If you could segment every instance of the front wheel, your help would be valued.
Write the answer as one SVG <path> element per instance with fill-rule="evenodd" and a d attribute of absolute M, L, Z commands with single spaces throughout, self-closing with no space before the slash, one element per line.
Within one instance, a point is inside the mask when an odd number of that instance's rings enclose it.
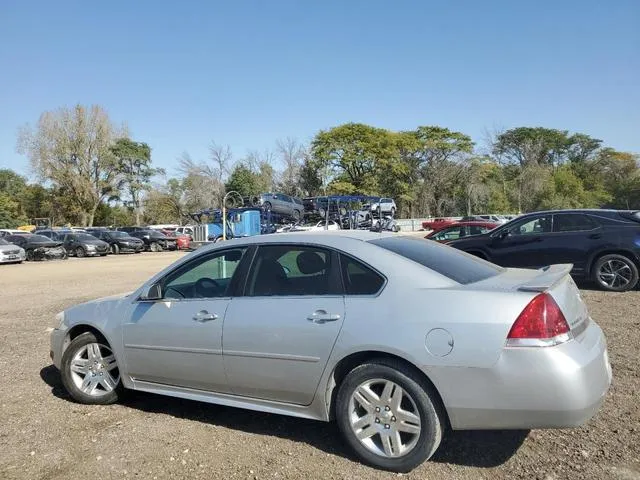
<path fill-rule="evenodd" d="M 111 248 L 111 252 L 112 254 L 117 255 L 120 253 L 120 247 L 116 244 L 112 244 Z"/>
<path fill-rule="evenodd" d="M 374 467 L 397 472 L 409 472 L 432 456 L 440 444 L 444 429 L 444 420 L 435 401 L 435 395 L 423 379 L 400 362 L 379 360 L 358 366 L 347 375 L 340 386 L 336 400 L 336 417 L 339 428 L 347 443 L 364 462 Z"/>
<path fill-rule="evenodd" d="M 634 288 L 638 282 L 639 276 L 638 269 L 634 262 L 625 256 L 617 254 L 611 254 L 603 256 L 596 261 L 593 271 L 593 278 L 598 285 L 602 288 L 609 291 L 621 292 L 630 290 Z"/>
<path fill-rule="evenodd" d="M 78 258 L 82 258 L 86 256 L 86 253 L 83 247 L 77 247 L 77 249 L 75 251 L 75 256 Z"/>
<path fill-rule="evenodd" d="M 92 332 L 86 332 L 75 338 L 69 345 L 63 355 L 61 363 L 61 376 L 63 385 L 75 401 L 85 404 L 110 404 L 116 402 L 121 394 L 122 388 L 119 369 L 114 355 L 110 347 L 104 340 L 99 340 Z"/>
<path fill-rule="evenodd" d="M 161 251 L 160 245 L 156 242 L 151 242 L 149 248 L 151 252 L 157 252 Z"/>
<path fill-rule="evenodd" d="M 35 259 L 35 255 L 33 251 L 34 250 L 27 250 L 26 253 L 26 260 L 29 261 L 34 261 Z"/>

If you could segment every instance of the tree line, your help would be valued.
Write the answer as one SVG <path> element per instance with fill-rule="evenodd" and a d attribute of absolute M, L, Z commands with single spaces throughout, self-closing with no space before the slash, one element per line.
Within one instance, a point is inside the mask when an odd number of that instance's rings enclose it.
<path fill-rule="evenodd" d="M 521 213 L 543 209 L 608 207 L 640 210 L 640 168 L 638 154 L 608 148 L 603 141 L 586 134 L 541 127 L 519 127 L 493 133 L 479 146 L 469 135 L 438 126 L 421 126 L 409 131 L 393 131 L 359 123 L 350 123 L 319 131 L 307 145 L 291 137 L 276 141 L 272 150 L 250 151 L 238 159 L 228 146 L 211 141 L 208 158 L 195 160 L 186 151 L 176 160 L 172 176 L 152 163 L 152 149 L 148 144 L 131 139 L 127 127 L 114 124 L 102 106 L 76 106 L 43 113 L 36 124 L 20 128 L 16 151 L 26 155 L 36 181 L 30 184 L 25 177 L 9 169 L 0 170 L 0 228 L 14 227 L 40 217 L 50 218 L 56 224 L 91 225 L 115 225 L 153 223 L 185 223 L 191 211 L 220 207 L 226 192 L 235 191 L 246 197 L 273 190 L 300 197 L 333 194 L 376 195 L 395 198 L 401 217 L 448 216 L 485 213 Z"/>

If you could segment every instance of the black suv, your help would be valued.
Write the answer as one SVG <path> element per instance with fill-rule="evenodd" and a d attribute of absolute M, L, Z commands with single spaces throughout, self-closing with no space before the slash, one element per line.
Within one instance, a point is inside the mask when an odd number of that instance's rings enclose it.
<path fill-rule="evenodd" d="M 485 234 L 447 242 L 451 246 L 505 267 L 538 268 L 552 264 L 573 263 L 572 275 L 578 278 L 594 280 L 602 289 L 613 291 L 625 291 L 633 289 L 638 283 L 640 263 L 640 211 L 600 210 L 561 210 L 531 213 L 521 216 Z"/>

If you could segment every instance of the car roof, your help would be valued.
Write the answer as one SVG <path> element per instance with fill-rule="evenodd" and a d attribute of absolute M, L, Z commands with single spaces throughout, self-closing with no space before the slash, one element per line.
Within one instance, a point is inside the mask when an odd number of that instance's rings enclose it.
<path fill-rule="evenodd" d="M 526 216 L 541 214 L 571 213 L 589 213 L 593 214 L 612 213 L 634 213 L 639 210 L 630 210 L 608 209 L 557 209 L 555 210 L 547 210 L 541 211 L 531 212 L 521 215 L 521 217 Z"/>

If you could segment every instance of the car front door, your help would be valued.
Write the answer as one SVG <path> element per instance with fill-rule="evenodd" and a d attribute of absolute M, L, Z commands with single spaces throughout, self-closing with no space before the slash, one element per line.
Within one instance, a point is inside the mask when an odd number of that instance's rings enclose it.
<path fill-rule="evenodd" d="M 139 301 L 123 326 L 123 338 L 126 364 L 130 375 L 136 380 L 224 393 L 228 391 L 222 356 L 222 334 L 226 311 L 232 300 L 237 272 L 246 252 L 246 248 L 232 248 L 201 255 L 171 272 L 159 282 L 162 299 L 154 301 Z"/>
<path fill-rule="evenodd" d="M 488 246 L 491 256 L 490 260 L 500 266 L 511 267 L 538 268 L 549 264 L 548 248 L 549 240 L 552 235 L 552 214 L 545 214 L 532 217 L 528 217 L 505 230 L 501 230 L 499 234 L 492 238 Z"/>
<path fill-rule="evenodd" d="M 237 395 L 302 405 L 311 403 L 343 322 L 345 311 L 336 253 L 318 247 L 289 245 L 266 245 L 258 248 L 247 278 L 244 296 L 235 299 L 229 306 L 224 326 L 223 345 L 225 370 L 231 390 Z"/>

